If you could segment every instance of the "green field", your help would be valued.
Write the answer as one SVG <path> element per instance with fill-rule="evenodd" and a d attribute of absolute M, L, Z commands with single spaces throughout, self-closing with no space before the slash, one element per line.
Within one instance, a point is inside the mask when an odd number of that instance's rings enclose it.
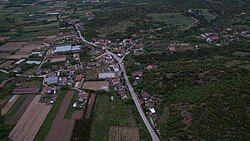
<path fill-rule="evenodd" d="M 188 17 L 185 16 L 180 14 L 181 13 L 166 13 L 164 14 L 149 14 L 146 16 L 153 18 L 153 21 L 159 22 L 163 22 L 169 25 L 173 26 L 177 26 L 179 28 L 177 29 L 182 29 L 187 27 L 193 23 L 195 21 L 192 18 Z"/>
<path fill-rule="evenodd" d="M 73 96 L 69 105 L 68 106 L 67 110 L 64 116 L 65 119 L 70 119 L 73 113 L 73 103 L 76 102 L 77 97 L 77 93 L 78 92 L 74 91 Z"/>
<path fill-rule="evenodd" d="M 133 22 L 127 21 L 124 21 L 120 22 L 117 24 L 113 26 L 104 27 L 100 29 L 97 29 L 97 33 L 101 34 L 98 36 L 102 36 L 111 35 L 115 33 L 124 33 L 128 27 L 133 26 L 134 24 Z"/>

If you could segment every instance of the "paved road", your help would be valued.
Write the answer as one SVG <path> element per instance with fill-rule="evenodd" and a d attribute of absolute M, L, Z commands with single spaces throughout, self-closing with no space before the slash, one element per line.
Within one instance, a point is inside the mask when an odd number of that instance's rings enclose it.
<path fill-rule="evenodd" d="M 158 136 L 152 127 L 147 118 L 141 106 L 137 96 L 130 82 L 126 73 L 125 66 L 124 68 L 123 61 L 122 63 L 124 57 L 122 58 L 120 58 L 115 54 L 108 50 L 106 50 L 108 54 L 112 55 L 118 62 L 120 67 L 123 72 L 124 77 L 127 84 L 129 90 L 132 96 L 132 98 L 141 117 L 149 132 L 153 141 L 159 141 L 159 137 Z M 98 47 L 97 45 L 93 43 L 88 41 L 84 38 L 83 37 L 78 27 L 77 26 L 76 24 L 75 26 L 76 28 L 79 35 L 79 36 L 83 42 L 87 43 L 96 47 Z"/>
<path fill-rule="evenodd" d="M 132 98 L 140 115 L 143 120 L 143 121 L 147 128 L 151 136 L 153 141 L 159 141 L 159 139 L 157 135 L 152 127 L 149 122 L 144 112 L 141 107 L 141 105 L 138 99 L 137 95 L 134 90 L 130 82 L 126 73 L 126 71 L 121 58 L 120 58 L 115 54 L 109 51 L 107 51 L 107 53 L 113 56 L 118 62 L 122 71 L 123 71 L 123 74 L 129 90 L 132 96 Z"/>

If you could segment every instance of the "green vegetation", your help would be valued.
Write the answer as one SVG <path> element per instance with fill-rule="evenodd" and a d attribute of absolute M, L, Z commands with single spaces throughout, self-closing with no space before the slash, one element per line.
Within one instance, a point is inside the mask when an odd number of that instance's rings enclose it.
<path fill-rule="evenodd" d="M 184 17 L 186 16 L 179 14 L 181 13 L 167 13 L 163 14 L 149 14 L 146 16 L 152 17 L 152 20 L 158 22 L 163 22 L 171 26 L 177 26 L 179 30 L 180 29 L 185 28 L 192 24 L 194 21 L 193 19 L 189 17 Z"/>
<path fill-rule="evenodd" d="M 249 58 L 245 56 L 245 54 L 249 53 L 249 45 L 245 42 L 239 42 L 222 49 L 217 47 L 202 49 L 193 51 L 179 52 L 172 54 L 168 52 L 162 53 L 149 53 L 139 56 L 131 56 L 127 58 L 127 62 L 128 72 L 132 72 L 138 69 L 143 69 L 149 64 L 156 64 L 157 68 L 150 70 L 143 70 L 143 75 L 140 81 L 136 87 L 136 90 L 144 90 L 153 95 L 164 100 L 157 103 L 157 112 L 158 116 L 165 115 L 164 107 L 168 109 L 168 116 L 164 119 L 158 121 L 162 139 L 171 139 L 169 138 L 184 140 L 188 138 L 199 140 L 212 140 L 216 139 L 225 140 L 229 139 L 238 140 L 247 140 L 247 118 L 246 114 L 247 108 L 247 103 L 246 98 L 250 90 L 249 83 L 250 81 L 249 70 L 242 65 L 249 66 L 250 62 Z M 236 55 L 235 52 L 244 52 L 244 55 Z M 135 66 L 133 62 L 140 62 L 140 65 Z"/>
<path fill-rule="evenodd" d="M 60 92 L 60 93 L 56 100 L 53 104 L 53 105 L 50 111 L 38 132 L 34 140 L 37 141 L 41 141 L 45 140 L 46 137 L 49 131 L 56 116 L 60 106 L 68 90 L 63 88 Z"/>
<path fill-rule="evenodd" d="M 113 95 L 115 100 L 113 101 L 110 100 L 110 94 L 98 94 L 97 96 L 95 109 L 94 110 L 94 117 L 92 127 L 91 126 L 90 140 L 108 140 L 108 136 L 109 128 L 113 126 L 135 126 L 139 128 L 140 132 L 140 139 L 143 140 L 147 140 L 149 139 L 149 135 L 140 118 L 139 114 L 135 108 L 132 101 L 128 100 L 129 101 L 123 101 L 117 96 Z"/>
<path fill-rule="evenodd" d="M 73 111 L 73 103 L 76 102 L 77 98 L 77 93 L 78 92 L 74 91 L 73 96 L 70 103 L 64 116 L 65 119 L 70 119 L 72 115 Z"/>

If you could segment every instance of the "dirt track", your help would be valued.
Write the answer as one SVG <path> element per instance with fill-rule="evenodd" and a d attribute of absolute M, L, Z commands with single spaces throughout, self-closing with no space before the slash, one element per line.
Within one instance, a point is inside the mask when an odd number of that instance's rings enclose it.
<path fill-rule="evenodd" d="M 61 104 L 56 116 L 55 120 L 54 120 L 51 128 L 45 140 L 48 141 L 69 141 L 71 137 L 72 132 L 74 128 L 74 124 L 75 120 L 64 119 L 64 116 L 70 103 L 73 96 L 73 91 L 68 91 L 62 103 Z"/>
<path fill-rule="evenodd" d="M 30 104 L 29 106 L 18 122 L 13 129 L 9 135 L 9 137 L 11 140 L 18 141 L 31 141 L 34 139 L 42 124 L 45 119 L 51 108 L 51 105 L 47 105 L 44 103 L 39 103 L 40 97 L 42 96 L 38 95 L 37 95 Z"/>

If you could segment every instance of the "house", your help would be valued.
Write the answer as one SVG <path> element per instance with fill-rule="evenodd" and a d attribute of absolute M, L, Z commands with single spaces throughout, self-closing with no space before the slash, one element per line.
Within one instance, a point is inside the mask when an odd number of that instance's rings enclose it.
<path fill-rule="evenodd" d="M 157 111 L 153 108 L 149 108 L 150 112 L 150 114 L 155 114 L 156 112 Z"/>
<path fill-rule="evenodd" d="M 121 99 L 124 99 L 128 98 L 126 94 L 126 93 L 125 89 L 121 90 L 117 93 L 120 95 Z"/>
<path fill-rule="evenodd" d="M 150 97 L 150 96 L 147 92 L 143 91 L 141 94 L 142 99 L 145 101 L 149 99 Z"/>
<path fill-rule="evenodd" d="M 151 64 L 147 66 L 146 68 L 147 70 L 151 70 L 157 67 L 156 66 L 156 65 Z"/>
<path fill-rule="evenodd" d="M 75 81 L 81 81 L 84 77 L 84 75 L 80 74 L 81 75 L 76 75 Z"/>
<path fill-rule="evenodd" d="M 217 41 L 219 41 L 219 37 L 217 36 L 212 36 L 208 38 L 205 40 L 209 43 L 219 42 Z"/>
<path fill-rule="evenodd" d="M 85 99 L 88 99 L 89 95 L 88 93 L 84 92 L 80 92 L 78 95 L 78 101 L 83 102 L 84 102 Z"/>
<path fill-rule="evenodd" d="M 54 76 L 50 76 L 46 78 L 45 78 L 44 82 L 49 85 L 57 84 L 58 82 L 58 77 Z"/>
<path fill-rule="evenodd" d="M 112 79 L 112 84 L 114 85 L 119 84 L 121 80 L 120 79 L 119 77 L 116 77 Z"/>

